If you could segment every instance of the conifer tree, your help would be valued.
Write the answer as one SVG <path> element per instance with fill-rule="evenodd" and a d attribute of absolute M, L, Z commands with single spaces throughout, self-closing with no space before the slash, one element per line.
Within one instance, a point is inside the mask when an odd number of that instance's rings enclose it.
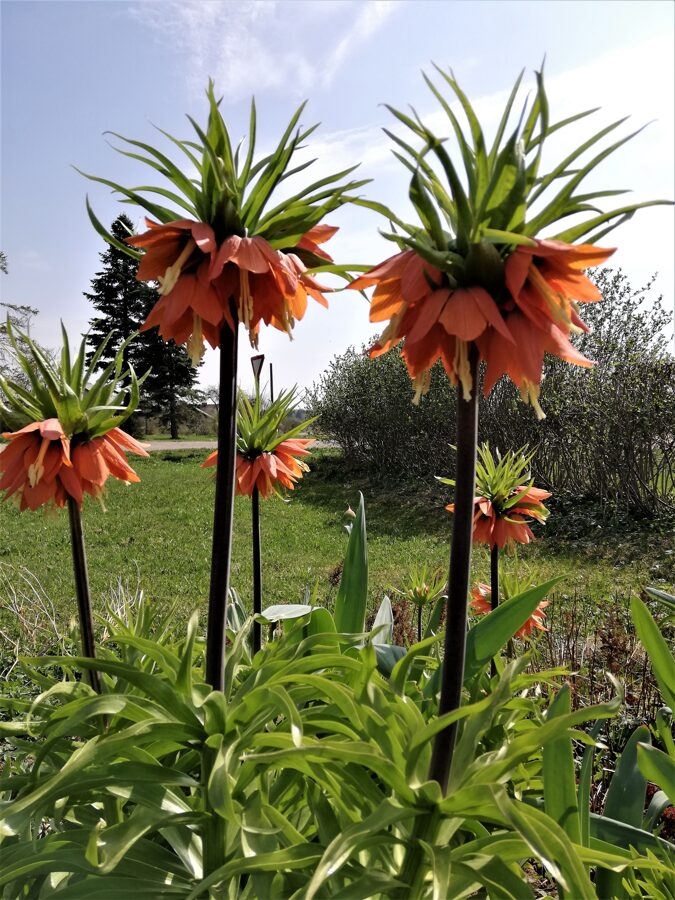
<path fill-rule="evenodd" d="M 157 299 L 154 288 L 136 280 L 138 262 L 111 245 L 100 254 L 102 266 L 91 281 L 91 292 L 85 292 L 85 296 L 100 314 L 90 320 L 89 344 L 92 348 L 97 347 L 105 336 L 112 333 L 112 337 L 100 361 L 101 368 L 108 364 L 115 356 L 121 344 L 142 325 Z M 138 412 L 130 420 L 131 430 L 139 430 L 139 417 L 156 417 L 169 428 L 171 437 L 177 438 L 182 404 L 193 398 L 196 369 L 192 367 L 185 351 L 172 342 L 164 343 L 153 329 L 137 336 L 124 351 L 124 366 L 131 364 L 139 377 L 151 369 L 141 388 L 141 401 Z M 120 241 L 134 233 L 132 221 L 122 213 L 111 225 L 111 234 Z"/>

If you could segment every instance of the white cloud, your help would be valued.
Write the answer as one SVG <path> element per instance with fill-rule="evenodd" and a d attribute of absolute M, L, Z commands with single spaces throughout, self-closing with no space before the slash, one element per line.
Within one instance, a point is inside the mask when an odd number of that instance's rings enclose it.
<path fill-rule="evenodd" d="M 183 58 L 190 88 L 201 94 L 206 78 L 212 77 L 231 101 L 269 90 L 283 90 L 299 97 L 318 85 L 328 86 L 349 56 L 377 32 L 398 5 L 391 0 L 368 0 L 364 3 L 342 2 L 305 3 L 271 0 L 160 0 L 146 0 L 131 7 L 131 15 L 155 33 L 160 41 L 170 41 Z M 325 33 L 337 35 L 333 48 L 327 45 Z M 358 10 L 352 21 L 344 26 L 354 9 Z M 317 33 L 321 34 L 321 42 L 316 41 Z"/>
<path fill-rule="evenodd" d="M 396 4 L 391 0 L 370 0 L 360 6 L 358 15 L 348 31 L 342 36 L 328 56 L 322 76 L 323 85 L 329 85 L 340 68 L 357 47 L 367 42 L 382 26 L 387 19 L 396 10 Z"/>

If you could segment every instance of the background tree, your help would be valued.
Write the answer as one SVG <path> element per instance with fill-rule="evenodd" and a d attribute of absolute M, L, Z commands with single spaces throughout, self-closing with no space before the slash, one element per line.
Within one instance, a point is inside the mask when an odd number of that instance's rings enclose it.
<path fill-rule="evenodd" d="M 32 306 L 7 303 L 0 303 L 0 377 L 28 386 L 28 380 L 17 363 L 8 333 L 8 322 L 21 351 L 25 351 L 27 348 L 20 335 L 30 333 L 30 328 L 33 317 L 39 312 Z M 8 263 L 5 251 L 0 251 L 0 272 L 8 275 Z M 0 417 L 0 431 L 5 427 Z M 0 386 L 0 397 L 3 390 Z M 43 351 L 48 355 L 47 351 Z"/>
<path fill-rule="evenodd" d="M 195 388 L 196 369 L 192 367 L 185 351 L 172 342 L 164 343 L 155 329 L 139 334 L 126 348 L 123 356 L 125 366 L 131 364 L 139 376 L 152 369 L 142 386 L 139 410 L 130 420 L 130 430 L 140 431 L 141 421 L 148 422 L 149 417 L 158 418 L 174 438 L 178 437 L 179 424 L 189 408 L 200 400 Z M 109 244 L 100 255 L 102 268 L 91 281 L 92 291 L 84 294 L 100 315 L 91 319 L 88 342 L 92 348 L 96 347 L 108 333 L 112 333 L 112 338 L 101 360 L 101 367 L 107 365 L 115 356 L 122 343 L 142 325 L 157 299 L 156 291 L 151 287 L 136 280 L 138 262 Z M 111 234 L 120 241 L 134 233 L 132 221 L 122 213 L 111 225 Z M 91 349 L 88 359 L 94 354 Z"/>
<path fill-rule="evenodd" d="M 360 352 L 351 346 L 345 353 L 335 357 L 318 382 L 308 393 L 308 415 L 321 417 L 316 427 L 340 444 L 346 457 L 351 463 L 375 473 L 382 472 L 394 473 L 405 477 L 452 473 L 454 454 L 450 446 L 455 443 L 454 418 L 448 411 L 454 409 L 454 389 L 440 369 L 434 372 L 429 392 L 418 406 L 412 405 L 413 392 L 403 359 L 396 353 L 389 353 L 374 359 L 368 359 L 365 345 Z"/>

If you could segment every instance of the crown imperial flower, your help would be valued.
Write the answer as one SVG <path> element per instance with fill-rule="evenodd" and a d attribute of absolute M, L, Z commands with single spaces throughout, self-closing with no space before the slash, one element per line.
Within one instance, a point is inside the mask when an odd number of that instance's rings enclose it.
<path fill-rule="evenodd" d="M 30 394 L 19 384 L 0 377 L 0 387 L 7 400 L 6 404 L 0 403 L 0 417 L 16 430 L 1 434 L 8 444 L 0 454 L 0 491 L 4 492 L 4 499 L 14 498 L 22 511 L 50 504 L 63 508 L 70 496 L 80 508 L 85 493 L 100 500 L 108 477 L 112 476 L 126 483 L 140 481 L 139 477 L 126 461 L 125 452 L 148 456 L 144 446 L 118 427 L 135 410 L 138 400 L 138 382 L 131 368 L 128 373 L 121 373 L 123 346 L 113 362 L 95 379 L 94 371 L 108 339 L 96 350 L 89 368 L 85 367 L 85 340 L 72 363 L 67 334 L 63 332 L 64 346 L 60 364 L 52 363 L 26 335 L 20 335 L 21 343 L 29 349 L 23 353 L 8 323 L 7 331 L 16 359 L 31 385 Z M 119 389 L 119 381 L 126 377 L 130 381 L 128 405 L 123 404 L 128 389 Z"/>
<path fill-rule="evenodd" d="M 615 251 L 595 248 L 594 243 L 642 207 L 661 202 L 632 204 L 604 213 L 592 204 L 595 199 L 622 191 L 577 193 L 578 186 L 600 161 L 633 135 L 624 138 L 583 164 L 578 158 L 622 122 L 616 122 L 583 143 L 548 174 L 539 172 L 545 141 L 554 132 L 589 114 L 585 112 L 551 126 L 542 74 L 538 72 L 536 97 L 509 137 L 504 138 L 522 75 L 513 89 L 490 150 L 474 110 L 451 73 L 437 70 L 470 124 L 467 131 L 430 77 L 424 80 L 443 107 L 457 141 L 464 168 L 464 179 L 445 148 L 445 142 L 426 126 L 413 110 L 412 118 L 388 106 L 395 117 L 423 143 L 420 150 L 391 134 L 399 149 L 396 153 L 412 174 L 409 195 L 422 225 L 406 224 L 385 207 L 374 204 L 395 227 L 384 235 L 398 245 L 401 251 L 358 277 L 349 287 L 361 290 L 375 285 L 370 312 L 371 322 L 389 321 L 369 352 L 373 358 L 399 345 L 414 386 L 416 404 L 429 387 L 432 367 L 440 360 L 449 378 L 467 401 L 475 388 L 470 359 L 481 358 L 487 365 L 485 393 L 505 374 L 542 419 L 539 395 L 544 357 L 547 353 L 583 367 L 592 365 L 570 342 L 571 334 L 585 328 L 575 305 L 600 299 L 599 293 L 583 270 L 602 263 Z M 567 216 L 592 210 L 590 218 L 543 241 L 538 235 Z M 587 243 L 574 245 L 582 237 Z"/>
<path fill-rule="evenodd" d="M 197 364 L 203 353 L 205 341 L 215 348 L 220 346 L 223 326 L 235 330 L 240 321 L 248 331 L 252 346 L 257 347 L 260 322 L 291 334 L 295 323 L 304 316 L 309 296 L 325 307 L 327 290 L 307 270 L 333 261 L 321 247 L 338 229 L 320 222 L 321 218 L 356 198 L 347 193 L 367 181 L 342 181 L 356 166 L 323 178 L 276 206 L 266 209 L 277 185 L 298 170 L 289 168 L 293 157 L 316 127 L 297 128 L 304 104 L 295 112 L 274 153 L 255 163 L 256 109 L 252 102 L 248 148 L 245 156 L 234 150 L 211 83 L 207 91 L 209 115 L 206 131 L 191 120 L 199 142 L 170 138 L 197 171 L 197 178 L 188 177 L 181 168 L 152 146 L 114 135 L 136 151 L 118 150 L 162 172 L 172 185 L 169 193 L 164 187 L 129 190 L 106 179 L 82 174 L 108 186 L 148 212 L 147 231 L 120 242 L 104 228 L 88 205 L 91 221 L 106 240 L 132 255 L 141 256 L 137 279 L 159 283 L 159 298 L 142 329 L 157 327 L 163 339 L 186 345 L 192 361 Z M 145 196 L 148 192 L 169 196 L 178 206 L 180 211 L 159 205 Z"/>

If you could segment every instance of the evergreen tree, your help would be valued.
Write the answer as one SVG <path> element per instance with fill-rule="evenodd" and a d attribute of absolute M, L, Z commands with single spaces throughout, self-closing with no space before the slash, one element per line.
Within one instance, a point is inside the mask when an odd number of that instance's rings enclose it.
<path fill-rule="evenodd" d="M 168 428 L 171 438 L 178 439 L 178 426 L 187 403 L 193 405 L 199 402 L 199 392 L 195 390 L 196 369 L 192 366 L 186 352 L 183 347 L 179 347 L 172 341 L 165 343 L 155 328 L 140 334 L 134 343 L 137 345 L 139 372 L 144 373 L 149 370 L 149 374 L 141 387 L 141 412 L 148 416 L 158 418 L 164 427 Z M 144 310 L 142 321 L 146 318 L 157 299 L 152 291 L 153 296 Z"/>
<path fill-rule="evenodd" d="M 88 355 L 88 360 L 106 335 L 113 334 L 100 361 L 101 369 L 111 361 L 122 343 L 142 325 L 157 299 L 156 291 L 147 285 L 136 280 L 138 261 L 109 244 L 100 255 L 102 268 L 91 281 L 92 291 L 84 294 L 100 315 L 90 320 L 89 342 L 92 349 Z M 196 369 L 192 367 L 184 350 L 173 343 L 165 343 L 154 329 L 140 334 L 125 348 L 124 365 L 131 364 L 139 377 L 150 369 L 151 373 L 142 385 L 139 411 L 129 421 L 132 430 L 138 430 L 140 418 L 156 417 L 168 426 L 172 437 L 177 437 L 182 406 L 193 399 Z M 111 233 L 120 241 L 134 233 L 132 223 L 126 215 L 122 214 L 112 223 Z"/>

